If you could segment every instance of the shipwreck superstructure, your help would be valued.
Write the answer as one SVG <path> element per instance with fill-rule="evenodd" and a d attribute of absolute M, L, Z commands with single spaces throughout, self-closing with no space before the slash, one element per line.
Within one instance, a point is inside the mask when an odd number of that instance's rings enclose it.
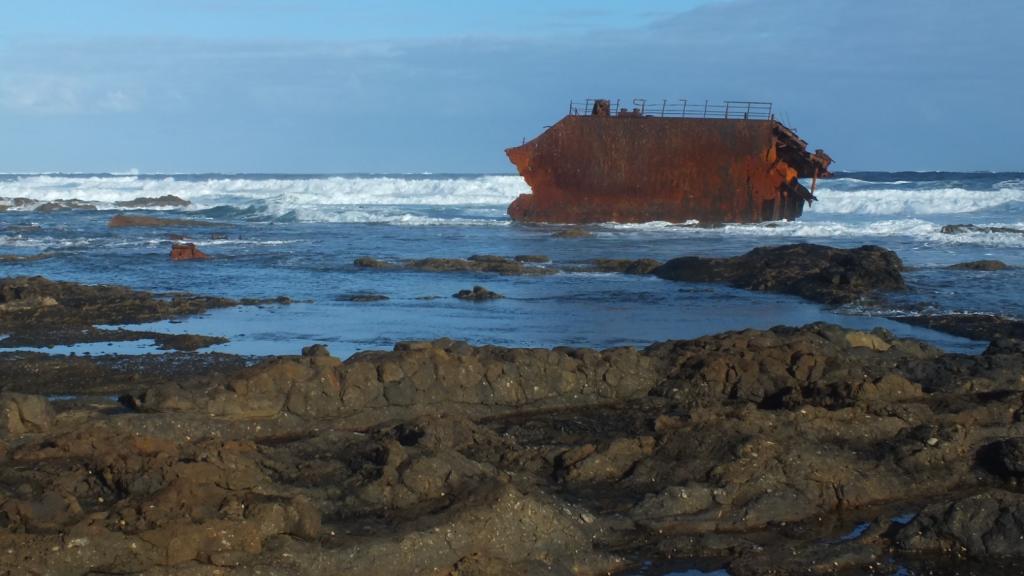
<path fill-rule="evenodd" d="M 516 221 L 563 223 L 668 221 L 677 222 L 699 221 L 703 225 L 730 222 L 744 223 L 799 218 L 805 203 L 812 201 L 816 179 L 828 177 L 832 160 L 824 151 L 807 152 L 807 143 L 775 118 L 771 103 L 728 101 L 723 103 L 633 100 L 629 110 L 605 98 L 570 103 L 569 114 L 534 139 L 505 151 L 533 191 L 518 197 L 508 208 L 509 215 Z M 798 179 L 811 179 L 810 191 Z"/>

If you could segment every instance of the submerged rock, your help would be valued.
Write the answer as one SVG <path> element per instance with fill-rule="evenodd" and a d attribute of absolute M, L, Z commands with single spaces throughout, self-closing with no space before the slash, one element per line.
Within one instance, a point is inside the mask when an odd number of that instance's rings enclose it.
<path fill-rule="evenodd" d="M 529 263 L 547 263 L 551 261 L 550 257 L 543 255 L 537 255 L 527 254 L 525 255 L 518 255 L 514 256 L 514 260 L 518 262 Z"/>
<path fill-rule="evenodd" d="M 1024 340 L 1024 321 L 988 314 L 947 314 L 941 315 L 895 316 L 889 318 L 892 320 L 976 340 L 992 341 L 1004 338 Z"/>
<path fill-rule="evenodd" d="M 34 209 L 34 211 L 43 213 L 69 211 L 75 210 L 96 211 L 97 208 L 94 204 L 74 199 L 58 200 L 41 204 Z"/>
<path fill-rule="evenodd" d="M 405 261 L 400 263 L 391 263 L 368 257 L 357 258 L 354 263 L 357 267 L 381 269 L 391 269 L 402 268 L 430 272 L 478 272 L 495 273 L 503 275 L 547 275 L 556 273 L 556 270 L 530 264 L 547 261 L 546 257 L 519 256 L 514 259 L 495 255 L 473 255 L 466 259 L 454 258 L 429 258 Z"/>
<path fill-rule="evenodd" d="M 571 227 L 552 234 L 553 237 L 562 238 L 588 238 L 594 236 L 591 232 L 583 228 L 577 227 Z"/>
<path fill-rule="evenodd" d="M 1024 234 L 1024 229 L 1013 228 L 1009 227 L 997 227 L 979 226 L 972 224 L 954 224 L 943 226 L 940 231 L 945 234 L 973 233 L 997 233 Z"/>
<path fill-rule="evenodd" d="M 354 260 L 353 264 L 358 267 L 364 268 L 385 269 L 398 268 L 398 265 L 386 262 L 370 257 L 359 257 Z"/>
<path fill-rule="evenodd" d="M 481 286 L 475 286 L 471 289 L 465 289 L 453 294 L 453 297 L 464 300 L 479 301 L 491 300 L 504 298 L 504 296 L 496 292 L 487 289 Z"/>
<path fill-rule="evenodd" d="M 372 302 L 388 300 L 388 296 L 382 294 L 372 293 L 353 293 L 349 294 L 343 294 L 335 297 L 335 301 L 358 302 Z"/>
<path fill-rule="evenodd" d="M 595 259 L 590 262 L 596 271 L 605 272 L 612 272 L 637 275 L 643 275 L 650 274 L 662 264 L 661 262 L 653 259 L 639 259 L 635 260 L 621 259 Z"/>
<path fill-rule="evenodd" d="M 998 271 L 1010 268 L 1004 262 L 996 260 L 978 260 L 955 264 L 947 267 L 948 269 L 961 270 L 988 271 Z"/>
<path fill-rule="evenodd" d="M 207 227 L 224 226 L 220 223 L 197 220 L 160 218 L 148 216 L 138 216 L 121 214 L 117 214 L 111 218 L 107 225 L 110 228 L 133 227 L 155 227 L 159 228 L 168 227 Z"/>

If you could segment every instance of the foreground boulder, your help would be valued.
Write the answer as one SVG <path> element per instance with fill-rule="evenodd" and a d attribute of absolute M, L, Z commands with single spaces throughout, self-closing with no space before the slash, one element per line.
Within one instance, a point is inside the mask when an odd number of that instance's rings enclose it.
<path fill-rule="evenodd" d="M 206 574 L 595 574 L 643 572 L 642 562 L 682 560 L 664 570 L 703 566 L 738 576 L 893 572 L 902 565 L 913 573 L 956 574 L 952 559 L 967 556 L 971 574 L 1019 574 L 1020 487 L 1024 431 L 1024 355 L 1012 341 L 995 342 L 980 356 L 953 354 L 879 330 L 867 332 L 818 325 L 733 332 L 635 349 L 528 349 L 476 346 L 453 340 L 401 343 L 392 350 L 363 352 L 341 361 L 320 344 L 306 347 L 301 354 L 151 377 L 119 406 L 60 408 L 46 432 L 6 436 L 0 444 L 0 551 L 0 572 L 72 575 L 95 573 Z M 140 359 L 140 373 L 163 370 Z"/>

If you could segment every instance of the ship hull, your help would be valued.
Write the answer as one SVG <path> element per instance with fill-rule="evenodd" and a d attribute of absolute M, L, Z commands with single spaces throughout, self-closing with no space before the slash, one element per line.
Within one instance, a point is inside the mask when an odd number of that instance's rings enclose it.
<path fill-rule="evenodd" d="M 668 221 L 679 223 L 693 221 L 708 225 L 726 222 L 756 222 L 800 217 L 805 203 L 814 197 L 797 179 L 827 174 L 827 163 L 816 162 L 793 133 L 774 120 L 707 119 L 569 115 L 533 140 L 505 151 L 533 191 L 520 196 L 508 207 L 509 216 L 517 221 L 563 223 Z"/>

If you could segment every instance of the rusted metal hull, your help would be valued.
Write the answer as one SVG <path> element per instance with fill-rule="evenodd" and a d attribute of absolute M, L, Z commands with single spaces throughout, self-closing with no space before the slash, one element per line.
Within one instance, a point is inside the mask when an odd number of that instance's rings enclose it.
<path fill-rule="evenodd" d="M 699 221 L 703 225 L 730 222 L 752 222 L 797 218 L 813 195 L 796 179 L 826 177 L 831 159 L 819 150 L 813 154 L 806 152 L 806 144 L 779 122 L 772 120 L 637 117 L 633 116 L 569 115 L 533 140 L 505 151 L 534 193 L 521 195 L 508 208 L 509 215 L 516 221 L 563 223 L 668 221 L 675 222 Z"/>

